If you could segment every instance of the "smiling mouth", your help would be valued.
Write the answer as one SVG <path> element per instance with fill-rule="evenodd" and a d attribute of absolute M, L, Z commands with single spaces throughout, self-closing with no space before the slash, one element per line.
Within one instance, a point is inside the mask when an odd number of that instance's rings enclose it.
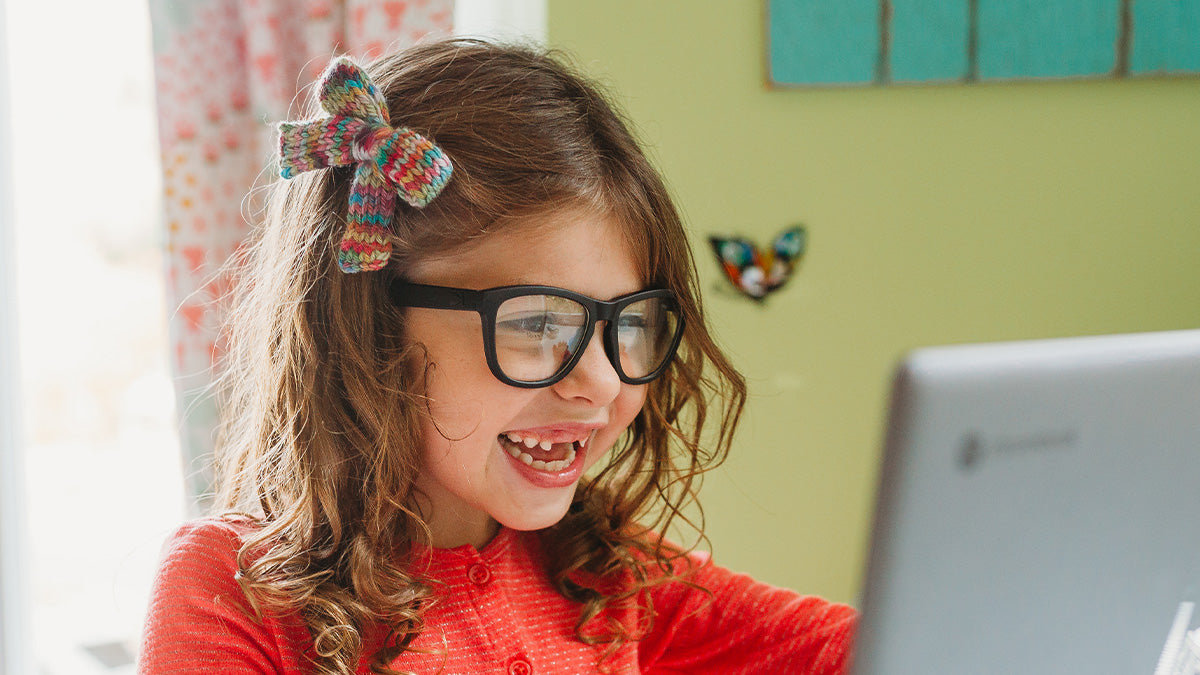
<path fill-rule="evenodd" d="M 548 441 L 540 441 L 534 438 L 525 438 L 513 433 L 507 433 L 497 436 L 501 446 L 510 456 L 535 470 L 556 473 L 565 470 L 575 461 L 577 453 L 586 449 L 588 438 L 571 441 L 552 443 Z"/>

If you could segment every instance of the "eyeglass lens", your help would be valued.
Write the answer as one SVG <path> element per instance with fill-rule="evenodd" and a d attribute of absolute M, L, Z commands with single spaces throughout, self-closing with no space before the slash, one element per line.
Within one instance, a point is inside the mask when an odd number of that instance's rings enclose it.
<path fill-rule="evenodd" d="M 588 320 L 587 309 L 570 299 L 552 295 L 524 295 L 505 300 L 496 311 L 495 346 L 497 362 L 505 375 L 516 381 L 535 382 L 548 379 L 559 373 L 578 351 L 587 347 L 581 344 Z M 678 325 L 678 319 L 673 308 L 665 298 L 648 298 L 630 304 L 623 308 L 616 321 L 620 369 L 627 378 L 635 379 L 647 376 L 659 368 L 667 357 Z"/>

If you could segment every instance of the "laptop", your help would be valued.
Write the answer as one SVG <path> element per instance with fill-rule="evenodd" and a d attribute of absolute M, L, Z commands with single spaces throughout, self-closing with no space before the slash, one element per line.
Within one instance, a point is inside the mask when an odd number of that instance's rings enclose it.
<path fill-rule="evenodd" d="M 895 377 L 856 644 L 855 675 L 1066 675 L 1191 675 L 1200 671 L 1200 330 L 943 347 L 918 350 L 905 358 Z"/>

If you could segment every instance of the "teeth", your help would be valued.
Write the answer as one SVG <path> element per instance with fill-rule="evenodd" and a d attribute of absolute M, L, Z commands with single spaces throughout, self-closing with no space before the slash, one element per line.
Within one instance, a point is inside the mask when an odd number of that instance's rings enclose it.
<path fill-rule="evenodd" d="M 529 448 L 539 447 L 545 451 L 550 451 L 554 445 L 551 441 L 537 439 L 532 437 L 526 438 L 514 432 L 507 432 L 502 435 L 511 442 L 518 445 L 522 444 Z M 573 442 L 581 449 L 586 449 L 591 434 Z"/>
<path fill-rule="evenodd" d="M 506 446 L 505 449 L 508 454 L 534 469 L 551 472 L 556 472 L 564 470 L 573 463 L 576 458 L 577 453 L 574 447 L 570 448 L 566 457 L 561 460 L 546 462 L 542 460 L 536 460 L 529 453 L 522 452 L 515 447 L 510 446 Z"/>

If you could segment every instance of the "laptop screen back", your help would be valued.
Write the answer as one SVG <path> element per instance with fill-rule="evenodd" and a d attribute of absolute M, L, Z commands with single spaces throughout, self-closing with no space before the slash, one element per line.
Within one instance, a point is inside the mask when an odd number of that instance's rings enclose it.
<path fill-rule="evenodd" d="M 1185 613 L 1189 603 L 1200 604 L 1200 331 L 1174 332 L 936 348 L 914 352 L 900 368 L 895 382 L 864 593 L 855 672 L 859 675 L 951 673 L 1023 675 L 1074 673 L 1153 674 L 1174 623 L 1190 631 L 1200 625 L 1200 610 Z"/>

